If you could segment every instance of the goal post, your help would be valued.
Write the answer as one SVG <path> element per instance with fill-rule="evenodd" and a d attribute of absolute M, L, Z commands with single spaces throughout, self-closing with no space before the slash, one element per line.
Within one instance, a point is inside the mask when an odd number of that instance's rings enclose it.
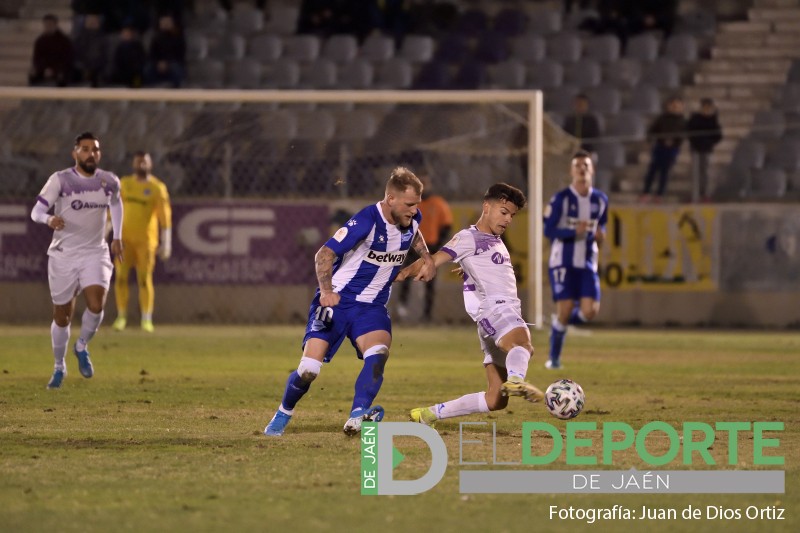
<path fill-rule="evenodd" d="M 0 165 L 6 173 L 0 186 L 0 200 L 24 199 L 55 170 L 69 166 L 68 144 L 79 131 L 98 129 L 104 151 L 102 167 L 113 162 L 119 168 L 108 168 L 120 175 L 129 173 L 125 163 L 135 142 L 159 153 L 155 174 L 165 167 L 174 176 L 175 200 L 185 195 L 213 204 L 225 205 L 240 198 L 253 202 L 261 197 L 289 203 L 315 200 L 332 207 L 351 200 L 373 199 L 378 189 L 371 173 L 408 161 L 433 169 L 432 175 L 441 177 L 440 193 L 450 201 L 477 203 L 476 192 L 490 182 L 505 181 L 527 189 L 527 256 L 524 267 L 526 319 L 540 329 L 543 325 L 543 235 L 541 225 L 544 202 L 544 130 L 543 99 L 541 91 L 486 90 L 482 91 L 292 91 L 47 88 L 1 87 L 0 96 Z M 314 176 L 321 171 L 339 176 L 321 181 Z M 365 123 L 354 120 L 360 111 L 367 115 Z M 27 188 L 15 178 L 30 182 Z M 352 131 L 363 127 L 370 132 Z"/>

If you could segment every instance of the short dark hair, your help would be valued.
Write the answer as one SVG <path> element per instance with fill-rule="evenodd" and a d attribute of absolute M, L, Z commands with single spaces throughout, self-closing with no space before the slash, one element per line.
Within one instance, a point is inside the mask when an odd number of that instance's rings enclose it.
<path fill-rule="evenodd" d="M 86 131 L 76 136 L 75 141 L 75 146 L 79 145 L 82 140 L 90 140 L 99 141 L 96 136 L 92 133 L 88 131 Z"/>
<path fill-rule="evenodd" d="M 580 158 L 586 158 L 593 159 L 591 154 L 587 151 L 581 149 L 574 153 L 574 154 L 571 159 L 572 160 Z"/>
<path fill-rule="evenodd" d="M 136 150 L 133 154 L 134 157 L 144 157 L 148 155 L 148 152 L 144 150 Z"/>
<path fill-rule="evenodd" d="M 701 105 L 708 105 L 713 106 L 714 104 L 713 98 L 705 97 L 700 100 Z"/>
<path fill-rule="evenodd" d="M 527 202 L 525 194 L 519 189 L 505 183 L 497 183 L 489 187 L 484 196 L 484 201 L 493 200 L 504 200 L 509 201 L 515 205 L 519 209 L 524 208 Z"/>
<path fill-rule="evenodd" d="M 418 194 L 422 194 L 423 185 L 416 175 L 406 167 L 398 166 L 392 172 L 387 182 L 386 190 L 392 189 L 403 192 L 410 187 Z"/>

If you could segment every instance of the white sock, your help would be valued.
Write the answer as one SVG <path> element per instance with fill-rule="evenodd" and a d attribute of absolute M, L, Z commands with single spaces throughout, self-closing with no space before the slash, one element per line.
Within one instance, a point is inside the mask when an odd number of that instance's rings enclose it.
<path fill-rule="evenodd" d="M 560 323 L 561 322 L 557 319 L 559 318 L 554 318 L 552 322 L 552 328 L 556 330 L 556 331 L 563 332 L 566 330 L 566 326 Z"/>
<path fill-rule="evenodd" d="M 95 334 L 98 329 L 104 315 L 103 311 L 97 314 L 93 313 L 87 307 L 82 315 L 80 336 L 76 344 L 79 351 L 84 350 Z"/>
<path fill-rule="evenodd" d="M 65 357 L 70 336 L 70 328 L 68 324 L 66 327 L 59 327 L 54 320 L 51 324 L 51 335 L 52 347 L 55 363 L 55 370 L 65 370 Z"/>
<path fill-rule="evenodd" d="M 526 375 L 531 354 L 524 348 L 520 346 L 516 346 L 508 352 L 506 359 L 506 367 L 509 377 L 514 376 L 524 379 Z"/>
<path fill-rule="evenodd" d="M 142 313 L 141 316 L 141 321 L 152 321 L 152 313 Z"/>
<path fill-rule="evenodd" d="M 479 392 L 465 395 L 457 399 L 438 404 L 432 407 L 433 412 L 435 413 L 438 419 L 443 419 L 466 415 L 481 412 L 490 412 L 485 397 L 485 392 Z"/>
<path fill-rule="evenodd" d="M 293 414 L 293 409 L 287 409 L 281 404 L 278 409 L 281 412 L 287 415 L 292 416 Z"/>

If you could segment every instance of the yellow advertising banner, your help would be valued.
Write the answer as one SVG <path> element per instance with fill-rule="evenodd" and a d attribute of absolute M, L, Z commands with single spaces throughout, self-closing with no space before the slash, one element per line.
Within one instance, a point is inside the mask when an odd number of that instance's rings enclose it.
<path fill-rule="evenodd" d="M 649 206 L 645 207 L 616 207 L 609 210 L 606 239 L 601 249 L 600 258 L 601 280 L 605 288 L 623 290 L 716 291 L 719 283 L 719 212 L 713 207 L 675 206 Z"/>

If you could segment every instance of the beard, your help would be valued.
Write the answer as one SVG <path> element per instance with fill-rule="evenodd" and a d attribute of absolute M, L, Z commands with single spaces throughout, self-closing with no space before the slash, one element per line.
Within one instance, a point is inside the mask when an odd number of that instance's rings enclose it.
<path fill-rule="evenodd" d="M 78 166 L 85 172 L 89 174 L 93 174 L 97 168 L 97 163 L 94 161 L 79 161 Z"/>

